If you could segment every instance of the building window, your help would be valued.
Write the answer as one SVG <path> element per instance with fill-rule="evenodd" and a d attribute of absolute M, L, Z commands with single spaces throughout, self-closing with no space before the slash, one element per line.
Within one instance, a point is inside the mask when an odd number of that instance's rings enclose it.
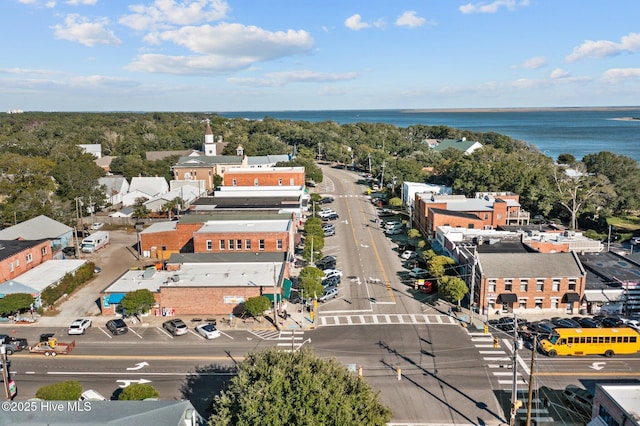
<path fill-rule="evenodd" d="M 484 215 L 484 220 L 488 220 L 489 219 L 489 215 L 490 214 L 486 213 Z"/>
<path fill-rule="evenodd" d="M 224 251 L 225 249 L 225 240 L 220 240 L 219 243 L 219 247 L 220 251 Z"/>
<path fill-rule="evenodd" d="M 206 240 L 206 249 L 207 251 L 211 251 L 212 249 L 212 240 Z"/>
<path fill-rule="evenodd" d="M 492 279 L 488 281 L 488 291 L 491 293 L 495 293 L 496 291 L 496 280 Z"/>
<path fill-rule="evenodd" d="M 241 239 L 237 239 L 236 242 L 236 250 L 242 250 L 242 241 Z"/>
<path fill-rule="evenodd" d="M 559 308 L 559 304 L 560 302 L 558 298 L 551 298 L 551 308 L 553 309 L 557 309 Z"/>
<path fill-rule="evenodd" d="M 295 185 L 295 181 L 294 178 L 290 178 L 290 184 L 288 185 L 293 186 Z"/>
<path fill-rule="evenodd" d="M 599 407 L 598 415 L 600 418 L 606 425 L 611 426 L 619 426 L 619 422 L 615 420 L 611 414 L 608 411 L 605 406 L 601 405 Z"/>
<path fill-rule="evenodd" d="M 520 291 L 523 292 L 527 292 L 528 290 L 528 280 L 526 279 L 521 279 L 520 282 Z"/>
<path fill-rule="evenodd" d="M 30 253 L 26 255 L 26 263 L 28 263 L 32 262 L 32 254 Z"/>
<path fill-rule="evenodd" d="M 522 298 L 520 299 L 519 300 L 519 308 L 524 309 L 528 308 L 527 307 L 527 298 Z"/>
<path fill-rule="evenodd" d="M 258 178 L 254 178 L 254 186 L 259 186 L 259 182 Z"/>
<path fill-rule="evenodd" d="M 47 252 L 46 247 L 43 247 L 41 250 L 41 255 L 44 256 L 45 256 Z"/>
<path fill-rule="evenodd" d="M 12 261 L 9 265 L 9 269 L 11 273 L 12 272 L 14 271 L 14 264 Z"/>
<path fill-rule="evenodd" d="M 250 239 L 246 239 L 245 242 L 245 250 L 251 250 L 251 241 Z"/>
<path fill-rule="evenodd" d="M 468 229 L 474 229 L 474 224 L 468 224 Z"/>
<path fill-rule="evenodd" d="M 278 250 L 282 250 L 283 246 L 283 244 L 282 239 L 277 239 L 277 248 Z"/>
<path fill-rule="evenodd" d="M 237 186 L 237 179 L 232 179 L 232 186 Z"/>
<path fill-rule="evenodd" d="M 162 244 L 161 249 L 163 252 L 167 251 L 167 246 L 163 245 Z"/>
<path fill-rule="evenodd" d="M 543 305 L 543 298 L 535 298 L 535 308 L 540 309 L 542 309 Z"/>
<path fill-rule="evenodd" d="M 568 286 L 569 290 L 574 291 L 576 290 L 576 280 L 574 279 L 569 279 L 569 284 Z"/>
<path fill-rule="evenodd" d="M 536 283 L 536 291 L 539 292 L 543 292 L 544 290 L 544 281 L 540 280 L 537 280 Z"/>
<path fill-rule="evenodd" d="M 557 279 L 553 279 L 552 286 L 552 291 L 556 292 L 560 291 L 560 281 Z"/>
<path fill-rule="evenodd" d="M 282 178 L 279 178 L 278 181 L 278 186 L 282 186 Z"/>
<path fill-rule="evenodd" d="M 228 239 L 228 249 L 231 251 L 235 250 L 234 249 L 234 240 L 230 239 L 229 241 Z"/>
<path fill-rule="evenodd" d="M 489 311 L 493 311 L 495 308 L 495 304 L 496 300 L 494 299 L 488 299 L 487 302 L 487 310 Z"/>
<path fill-rule="evenodd" d="M 511 279 L 506 279 L 505 282 L 505 291 L 511 292 L 513 288 L 513 283 Z"/>
<path fill-rule="evenodd" d="M 265 241 L 264 239 L 260 239 L 259 242 L 259 250 L 264 250 L 265 248 Z"/>

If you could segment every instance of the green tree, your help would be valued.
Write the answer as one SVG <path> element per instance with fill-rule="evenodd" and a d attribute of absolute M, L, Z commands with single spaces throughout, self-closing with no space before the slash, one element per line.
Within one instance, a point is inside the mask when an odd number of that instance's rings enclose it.
<path fill-rule="evenodd" d="M 435 255 L 437 256 L 430 257 L 427 262 L 427 268 L 431 276 L 439 279 L 445 275 L 447 271 L 447 267 L 456 263 L 453 259 L 447 256 L 441 255 Z"/>
<path fill-rule="evenodd" d="M 245 301 L 244 306 L 247 312 L 252 316 L 256 318 L 262 317 L 265 311 L 273 307 L 272 303 L 267 297 L 263 296 L 258 296 L 249 298 Z"/>
<path fill-rule="evenodd" d="M 237 365 L 237 374 L 230 382 L 226 389 L 216 396 L 212 405 L 213 413 L 209 420 L 209 425 L 213 426 L 266 424 L 273 425 L 294 425 L 309 426 L 316 425 L 367 426 L 384 425 L 391 420 L 391 410 L 379 402 L 379 393 L 373 391 L 367 383 L 349 371 L 336 360 L 317 357 L 305 349 L 294 352 L 283 352 L 274 348 L 261 352 L 251 353 Z"/>
<path fill-rule="evenodd" d="M 78 400 L 82 393 L 82 385 L 77 381 L 65 381 L 43 386 L 37 390 L 35 396 L 43 400 L 54 401 L 69 401 Z"/>
<path fill-rule="evenodd" d="M 32 295 L 24 293 L 17 293 L 13 294 L 7 294 L 4 298 L 0 299 L 0 315 L 6 315 L 18 312 L 22 312 L 30 308 L 30 306 L 34 303 L 34 299 Z"/>
<path fill-rule="evenodd" d="M 323 271 L 315 267 L 311 266 L 307 266 L 302 269 L 299 276 L 300 280 L 300 287 L 302 290 L 305 297 L 318 297 L 323 293 L 322 279 L 325 275 Z"/>
<path fill-rule="evenodd" d="M 452 276 L 444 276 L 439 280 L 438 285 L 438 292 L 444 299 L 456 304 L 460 307 L 460 302 L 462 299 L 469 291 L 466 284 L 463 280 L 458 277 Z"/>
<path fill-rule="evenodd" d="M 416 228 L 412 228 L 407 231 L 407 235 L 408 239 L 411 243 L 412 246 L 417 246 L 417 240 L 421 238 L 422 236 L 421 232 L 417 229 Z"/>
<path fill-rule="evenodd" d="M 143 400 L 151 398 L 158 398 L 160 395 L 156 388 L 151 385 L 144 383 L 134 383 L 124 388 L 118 396 L 118 400 L 125 400 L 134 401 Z"/>
<path fill-rule="evenodd" d="M 140 289 L 126 294 L 120 303 L 123 308 L 126 309 L 127 314 L 139 313 L 139 314 L 148 312 L 156 303 L 153 293 L 147 289 Z"/>
<path fill-rule="evenodd" d="M 397 208 L 401 206 L 402 206 L 402 199 L 398 197 L 393 197 L 388 200 L 388 204 L 392 207 Z"/>

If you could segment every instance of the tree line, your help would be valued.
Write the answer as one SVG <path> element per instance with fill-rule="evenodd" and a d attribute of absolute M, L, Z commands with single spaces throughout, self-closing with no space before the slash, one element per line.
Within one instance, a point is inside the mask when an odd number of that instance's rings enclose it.
<path fill-rule="evenodd" d="M 321 181 L 322 175 L 314 160 L 324 160 L 369 171 L 397 194 L 404 181 L 427 182 L 452 186 L 454 193 L 470 195 L 480 191 L 509 191 L 519 194 L 522 207 L 534 214 L 558 217 L 575 229 L 579 220 L 596 220 L 640 209 L 640 170 L 636 161 L 631 158 L 605 151 L 588 155 L 579 161 L 568 153 L 553 159 L 544 155 L 531 145 L 494 132 L 474 132 L 442 126 L 414 125 L 403 128 L 383 123 L 358 123 L 341 125 L 331 121 L 314 123 L 288 120 L 227 118 L 207 113 L 29 113 L 0 115 L 0 217 L 5 224 L 12 224 L 43 214 L 71 225 L 78 214 L 87 214 L 87 208 L 104 206 L 105 196 L 97 181 L 105 172 L 95 164 L 95 158 L 81 149 L 79 144 L 101 144 L 103 155 L 116 157 L 111 164 L 111 172 L 130 178 L 137 176 L 163 176 L 169 181 L 172 177 L 171 168 L 179 156 L 152 161 L 145 158 L 148 151 L 197 150 L 201 148 L 208 119 L 216 140 L 221 138 L 226 144 L 222 154 L 233 155 L 240 144 L 246 155 L 295 154 L 296 158 L 289 165 L 304 166 L 309 179 Z M 453 148 L 438 153 L 425 143 L 430 140 L 463 139 L 482 143 L 483 148 L 467 156 Z M 77 200 L 82 200 L 82 208 L 78 211 Z M 571 174 L 565 173 L 568 168 L 575 171 Z"/>

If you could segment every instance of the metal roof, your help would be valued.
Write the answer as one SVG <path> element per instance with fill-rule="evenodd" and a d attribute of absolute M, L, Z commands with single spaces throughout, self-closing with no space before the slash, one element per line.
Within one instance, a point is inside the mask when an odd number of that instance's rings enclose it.
<path fill-rule="evenodd" d="M 58 239 L 65 234 L 73 231 L 73 228 L 43 215 L 41 215 L 0 231 L 0 240 L 13 240 L 18 238 L 22 238 L 26 240 Z"/>
<path fill-rule="evenodd" d="M 477 255 L 482 272 L 486 278 L 517 278 L 560 277 L 578 278 L 584 276 L 585 272 L 582 268 L 578 259 L 573 253 L 482 253 L 478 252 Z"/>

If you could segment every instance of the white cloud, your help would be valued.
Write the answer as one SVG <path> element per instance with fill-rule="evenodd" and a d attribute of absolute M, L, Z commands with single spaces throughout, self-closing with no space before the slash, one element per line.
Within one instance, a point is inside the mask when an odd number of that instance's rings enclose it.
<path fill-rule="evenodd" d="M 152 6 L 138 5 L 132 5 L 128 8 L 134 13 L 122 17 L 119 21 L 121 24 L 139 31 L 156 29 L 161 28 L 170 28 L 177 25 L 188 25 L 225 19 L 230 8 L 225 0 L 185 0 L 178 2 L 174 0 L 155 0 Z"/>
<path fill-rule="evenodd" d="M 569 62 L 575 62 L 581 59 L 588 58 L 601 58 L 618 55 L 624 53 L 632 53 L 640 50 L 640 33 L 630 33 L 626 36 L 623 36 L 619 43 L 606 40 L 600 40 L 596 41 L 588 40 L 584 41 L 580 46 L 575 47 L 572 53 L 564 59 Z"/>
<path fill-rule="evenodd" d="M 106 28 L 109 23 L 108 19 L 101 18 L 92 23 L 86 18 L 76 14 L 69 14 L 65 19 L 64 26 L 60 25 L 53 26 L 55 37 L 61 39 L 80 43 L 90 47 L 98 44 L 113 45 L 120 45 L 121 41 L 116 37 L 114 33 Z"/>
<path fill-rule="evenodd" d="M 410 28 L 414 28 L 422 26 L 426 23 L 426 19 L 421 17 L 416 16 L 416 11 L 406 11 L 394 22 L 398 26 L 405 26 Z"/>
<path fill-rule="evenodd" d="M 512 11 L 518 9 L 516 8 L 524 7 L 529 5 L 529 0 L 496 0 L 490 3 L 469 3 L 465 5 L 460 6 L 459 9 L 463 14 L 480 13 L 496 13 L 499 9 L 503 7 L 507 9 Z"/>
<path fill-rule="evenodd" d="M 66 3 L 67 4 L 74 6 L 83 5 L 93 5 L 97 4 L 97 0 L 67 0 Z"/>
<path fill-rule="evenodd" d="M 547 61 L 545 57 L 539 56 L 538 57 L 534 57 L 527 59 L 521 63 L 513 66 L 512 68 L 535 69 L 541 68 L 547 65 Z"/>
<path fill-rule="evenodd" d="M 627 80 L 640 80 L 640 68 L 616 68 L 607 70 L 603 75 L 603 79 L 608 83 L 619 83 L 623 82 Z"/>
<path fill-rule="evenodd" d="M 272 32 L 258 27 L 235 24 L 222 23 L 215 26 L 205 25 L 197 27 L 190 26 L 171 31 L 162 32 L 154 35 L 155 40 L 169 41 L 201 54 L 212 54 L 233 57 L 247 57 L 257 61 L 271 60 L 292 55 L 308 53 L 313 48 L 313 40 L 308 32 L 301 30 L 292 30 Z"/>
<path fill-rule="evenodd" d="M 38 74 L 49 75 L 58 74 L 62 74 L 62 72 L 58 71 L 42 69 L 33 69 L 19 68 L 13 67 L 15 68 L 0 68 L 0 73 L 11 74 L 16 74 L 21 75 L 26 74 L 31 75 Z"/>
<path fill-rule="evenodd" d="M 43 3 L 39 0 L 18 0 L 19 3 L 27 5 L 32 5 L 38 7 L 53 8 L 57 5 L 55 1 L 47 1 Z"/>
<path fill-rule="evenodd" d="M 554 70 L 553 70 L 549 77 L 553 80 L 562 79 L 570 77 L 570 73 L 566 71 L 559 68 Z"/>
<path fill-rule="evenodd" d="M 354 14 L 345 20 L 345 26 L 350 29 L 353 30 L 357 31 L 361 29 L 368 28 L 372 25 L 371 24 L 364 22 L 362 22 L 362 17 L 358 14 Z"/>
<path fill-rule="evenodd" d="M 163 73 L 177 75 L 195 75 L 222 74 L 249 68 L 256 60 L 256 58 L 250 57 L 226 57 L 217 55 L 195 56 L 173 56 L 154 54 L 144 54 L 137 57 L 135 61 L 126 66 L 125 69 L 135 71 L 157 73 Z"/>
<path fill-rule="evenodd" d="M 357 73 L 321 73 L 308 70 L 290 71 L 267 73 L 264 78 L 230 78 L 226 81 L 238 85 L 256 87 L 276 87 L 283 86 L 290 83 L 319 83 L 345 81 L 351 80 L 357 77 Z"/>

